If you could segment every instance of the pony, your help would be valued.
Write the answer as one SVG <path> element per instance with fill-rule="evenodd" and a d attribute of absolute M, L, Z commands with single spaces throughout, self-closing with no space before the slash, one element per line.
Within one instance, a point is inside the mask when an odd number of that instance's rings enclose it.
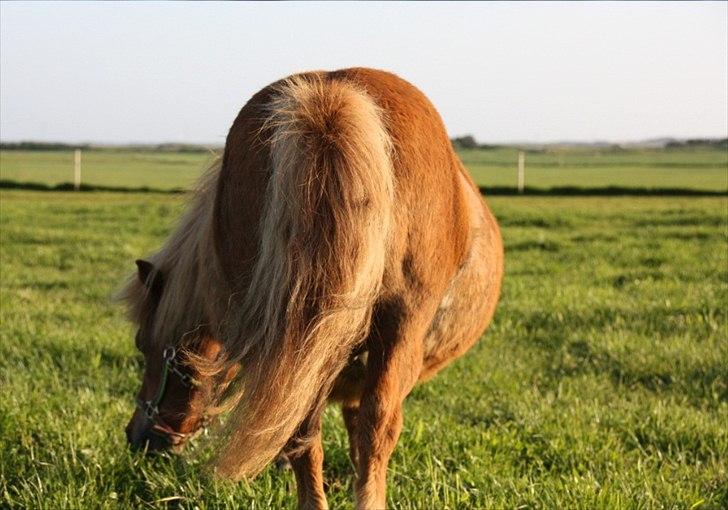
<path fill-rule="evenodd" d="M 231 126 L 222 156 L 202 178 L 181 221 L 158 252 L 137 263 L 137 270 L 120 293 L 137 328 L 136 343 L 146 362 L 136 409 L 125 431 L 130 445 L 137 448 L 179 450 L 209 418 L 227 412 L 218 443 L 215 472 L 233 479 L 251 478 L 280 454 L 289 460 L 295 474 L 300 509 L 327 509 L 322 470 L 321 415 L 328 402 L 340 403 L 349 437 L 351 461 L 356 472 L 355 497 L 357 509 L 385 508 L 387 466 L 403 425 L 403 401 L 417 383 L 426 380 L 469 349 L 483 333 L 497 308 L 503 271 L 503 247 L 498 224 L 451 145 L 440 116 L 422 92 L 394 74 L 366 67 L 296 74 L 264 87 L 245 104 Z"/>

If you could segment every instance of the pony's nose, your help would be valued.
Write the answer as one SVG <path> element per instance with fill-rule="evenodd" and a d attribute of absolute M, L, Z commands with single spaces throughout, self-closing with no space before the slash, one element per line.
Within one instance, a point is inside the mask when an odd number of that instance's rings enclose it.
<path fill-rule="evenodd" d="M 145 450 L 149 452 L 164 450 L 170 448 L 172 445 L 169 439 L 165 436 L 159 434 L 155 434 L 150 427 L 138 428 L 134 426 L 132 421 L 127 426 L 125 430 L 126 435 L 129 446 L 134 450 Z"/>

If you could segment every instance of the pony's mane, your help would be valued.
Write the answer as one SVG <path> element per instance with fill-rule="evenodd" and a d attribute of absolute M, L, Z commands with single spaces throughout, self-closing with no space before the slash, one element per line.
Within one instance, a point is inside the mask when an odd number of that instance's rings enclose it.
<path fill-rule="evenodd" d="M 117 295 L 118 299 L 126 303 L 129 320 L 140 325 L 154 308 L 155 318 L 151 341 L 162 345 L 184 345 L 197 337 L 196 333 L 206 325 L 217 301 L 214 296 L 221 293 L 223 280 L 218 277 L 218 265 L 211 232 L 217 179 L 220 171 L 222 158 L 216 157 L 196 184 L 186 212 L 177 226 L 165 242 L 161 249 L 147 258 L 161 274 L 164 284 L 162 295 L 155 308 L 149 301 L 152 295 L 149 290 L 140 280 L 137 273 L 133 273 Z"/>

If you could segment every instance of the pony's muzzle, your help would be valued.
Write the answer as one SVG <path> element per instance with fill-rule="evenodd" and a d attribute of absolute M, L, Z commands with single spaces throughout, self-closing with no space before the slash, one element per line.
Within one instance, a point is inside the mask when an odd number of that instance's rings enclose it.
<path fill-rule="evenodd" d="M 129 446 L 134 450 L 143 450 L 147 452 L 161 451 L 170 449 L 173 445 L 171 438 L 166 435 L 157 433 L 153 428 L 153 423 L 146 418 L 142 413 L 135 412 L 132 418 L 126 427 L 125 432 Z"/>

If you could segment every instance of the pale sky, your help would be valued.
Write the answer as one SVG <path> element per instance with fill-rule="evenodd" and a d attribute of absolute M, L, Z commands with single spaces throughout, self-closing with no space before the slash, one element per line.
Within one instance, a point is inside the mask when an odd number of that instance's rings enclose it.
<path fill-rule="evenodd" d="M 221 145 L 236 114 L 251 95 L 266 84 L 297 71 L 365 66 L 391 70 L 423 89 L 439 110 L 451 136 L 474 134 L 481 142 L 593 140 L 624 141 L 666 136 L 685 137 L 728 137 L 728 3 L 361 3 L 26 3 L 0 2 L 0 139 L 6 141 L 28 140 L 118 143 L 192 142 Z"/>

